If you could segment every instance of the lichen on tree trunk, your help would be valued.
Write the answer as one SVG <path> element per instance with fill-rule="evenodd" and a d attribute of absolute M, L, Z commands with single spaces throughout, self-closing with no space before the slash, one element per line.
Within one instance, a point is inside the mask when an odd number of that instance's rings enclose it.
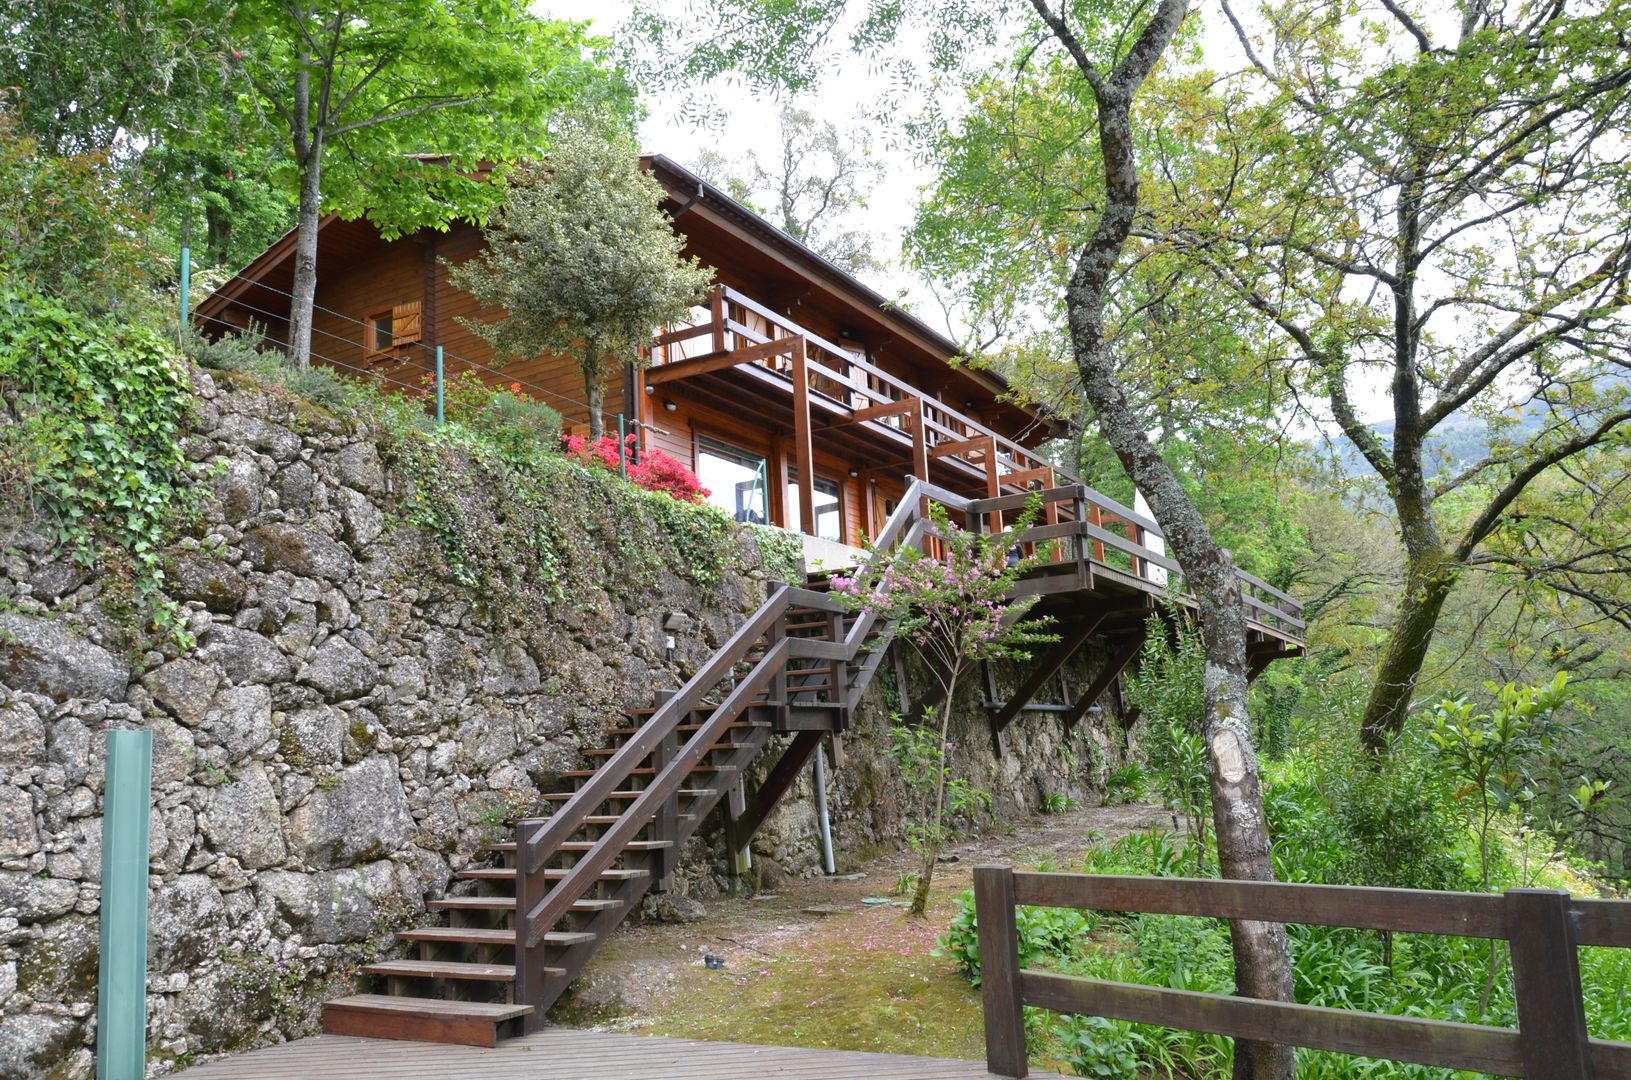
<path fill-rule="evenodd" d="M 1116 374 L 1115 356 L 1103 323 L 1104 302 L 1138 209 L 1139 195 L 1130 112 L 1134 95 L 1172 39 L 1187 12 L 1187 0 L 1162 0 L 1130 49 L 1108 76 L 1094 65 L 1068 25 L 1041 0 L 1031 0 L 1037 12 L 1069 52 L 1093 91 L 1106 192 L 1091 235 L 1079 250 L 1065 296 L 1070 333 L 1082 398 L 1091 408 L 1104 438 L 1150 505 L 1199 607 L 1206 662 L 1203 734 L 1207 745 L 1214 823 L 1221 870 L 1226 878 L 1273 880 L 1273 865 L 1249 718 L 1244 605 L 1232 559 L 1217 543 L 1175 474 L 1143 430 Z M 1293 999 L 1293 981 L 1286 930 L 1278 925 L 1238 919 L 1230 924 L 1238 994 L 1286 1002 Z M 1289 1047 L 1238 1041 L 1233 1075 L 1254 1080 L 1294 1080 L 1295 1056 Z"/>

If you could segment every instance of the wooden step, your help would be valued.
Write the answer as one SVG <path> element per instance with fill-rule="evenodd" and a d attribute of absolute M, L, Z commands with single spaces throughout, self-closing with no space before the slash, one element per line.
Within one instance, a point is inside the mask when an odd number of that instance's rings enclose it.
<path fill-rule="evenodd" d="M 424 978 L 476 981 L 511 982 L 515 979 L 514 965 L 401 959 L 386 961 L 364 966 L 361 970 L 366 974 L 393 977 Z M 552 969 L 561 974 L 565 969 Z"/>
<path fill-rule="evenodd" d="M 489 867 L 460 871 L 456 876 L 465 880 L 514 881 L 516 874 L 514 868 Z M 598 879 L 604 881 L 623 881 L 648 876 L 648 871 L 636 869 L 607 869 L 598 874 Z M 546 879 L 562 879 L 568 874 L 568 869 L 546 868 L 543 872 Z"/>
<path fill-rule="evenodd" d="M 673 846 L 672 841 L 662 840 L 636 840 L 625 843 L 620 850 L 627 851 L 646 851 L 667 849 Z M 564 841 L 557 847 L 557 851 L 580 852 L 586 852 L 593 849 L 596 845 L 596 841 Z"/>
<path fill-rule="evenodd" d="M 608 757 L 615 755 L 622 747 L 589 748 L 581 752 L 586 757 Z M 709 747 L 709 752 L 720 751 L 732 751 L 744 748 L 751 744 L 728 742 L 716 742 Z"/>
<path fill-rule="evenodd" d="M 678 798 L 711 796 L 716 793 L 714 789 L 681 789 L 676 793 Z M 632 800 L 641 796 L 645 792 L 636 790 L 610 792 L 605 798 Z M 576 796 L 577 792 L 547 794 L 542 796 L 543 801 L 558 802 L 565 802 Z"/>
<path fill-rule="evenodd" d="M 740 729 L 761 728 L 770 727 L 767 721 L 737 720 L 727 725 L 727 730 Z M 639 727 L 617 727 L 609 730 L 609 734 L 626 736 L 636 734 L 643 729 Z M 675 729 L 681 733 L 693 733 L 701 729 L 702 724 L 679 724 Z"/>
<path fill-rule="evenodd" d="M 432 901 L 426 906 L 432 910 L 456 910 L 498 912 L 514 912 L 516 905 L 515 897 L 491 896 L 473 897 L 452 897 Z M 575 902 L 570 910 L 579 913 L 593 913 L 622 906 L 622 902 L 617 900 L 585 898 Z"/>
<path fill-rule="evenodd" d="M 533 1006 L 371 994 L 361 994 L 329 1001 L 324 1006 L 324 1033 L 333 1035 L 461 1044 L 488 1047 L 496 1047 L 499 1024 L 533 1013 Z"/>
<path fill-rule="evenodd" d="M 568 770 L 559 774 L 562 778 L 573 779 L 587 779 L 598 775 L 599 769 L 588 769 L 586 770 Z M 625 776 L 643 776 L 648 777 L 655 776 L 658 770 L 652 767 L 641 767 L 628 770 Z M 701 763 L 691 767 L 690 772 L 699 772 L 718 771 L 732 767 L 705 763 Z"/>
<path fill-rule="evenodd" d="M 425 927 L 420 929 L 396 932 L 395 937 L 402 941 L 444 943 L 464 943 L 494 946 L 514 946 L 517 932 L 506 929 L 486 929 L 447 927 Z M 551 932 L 545 934 L 543 939 L 546 944 L 557 946 L 577 945 L 596 940 L 595 934 L 586 932 Z"/>

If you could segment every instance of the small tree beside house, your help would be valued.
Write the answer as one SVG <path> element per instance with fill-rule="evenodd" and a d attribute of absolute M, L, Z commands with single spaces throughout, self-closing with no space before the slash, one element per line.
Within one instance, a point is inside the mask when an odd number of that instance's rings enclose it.
<path fill-rule="evenodd" d="M 930 506 L 935 555 L 904 545 L 893 553 L 876 552 L 850 577 L 834 575 L 833 594 L 854 611 L 873 613 L 881 622 L 895 622 L 895 639 L 914 650 L 940 682 L 940 702 L 926 710 L 917 729 L 896 725 L 892 756 L 914 797 L 921 800 L 916 820 L 908 823 L 908 834 L 921 860 L 909 914 L 925 916 L 937 857 L 949 834 L 950 819 L 981 802 L 971 785 L 950 773 L 950 719 L 959 680 L 978 662 L 1002 659 L 1028 659 L 1031 646 L 1057 640 L 1044 620 L 1025 617 L 1037 598 L 1009 599 L 1015 584 L 1040 558 L 1017 556 L 1019 535 L 1035 521 L 1039 503 L 1034 502 L 1001 533 L 976 533 L 957 526 L 938 503 Z"/>
<path fill-rule="evenodd" d="M 488 247 L 473 260 L 451 269 L 451 280 L 486 305 L 507 312 L 496 321 L 461 320 L 506 359 L 528 358 L 547 351 L 577 356 L 583 374 L 591 441 L 604 432 L 602 379 L 625 361 L 634 361 L 660 325 L 676 321 L 703 298 L 713 271 L 681 256 L 682 242 L 661 207 L 663 188 L 640 169 L 635 148 L 598 117 L 578 116 L 567 119 L 552 137 L 545 162 L 515 168 L 505 198 L 484 231 Z"/>

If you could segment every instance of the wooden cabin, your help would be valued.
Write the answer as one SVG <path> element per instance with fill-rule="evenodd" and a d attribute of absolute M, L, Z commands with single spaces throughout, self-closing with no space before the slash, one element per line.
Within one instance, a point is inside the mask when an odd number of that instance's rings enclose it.
<path fill-rule="evenodd" d="M 681 166 L 660 155 L 641 159 L 667 193 L 665 207 L 689 254 L 715 270 L 717 287 L 684 325 L 654 329 L 649 368 L 632 364 L 606 380 L 604 406 L 611 426 L 619 412 L 642 446 L 659 448 L 694 468 L 714 503 L 738 519 L 778 525 L 809 536 L 809 551 L 831 564 L 844 554 L 825 545 L 856 547 L 878 531 L 912 476 L 922 476 L 952 491 L 987 497 L 1053 484 L 1055 470 L 1035 449 L 1056 431 L 1049 417 L 1010 401 L 1005 383 L 993 374 L 954 364 L 956 344 Z M 441 346 L 446 377 L 472 368 L 494 384 L 514 384 L 560 411 L 568 426 L 587 420 L 577 359 L 551 355 L 504 363 L 459 318 L 498 319 L 450 281 L 448 265 L 461 263 L 482 249 L 480 229 L 467 224 L 385 240 L 372 224 L 329 217 L 320 226 L 313 360 L 405 388 L 425 385 Z M 197 321 L 208 334 L 257 326 L 273 343 L 286 340 L 295 237 L 291 232 L 198 306 Z"/>

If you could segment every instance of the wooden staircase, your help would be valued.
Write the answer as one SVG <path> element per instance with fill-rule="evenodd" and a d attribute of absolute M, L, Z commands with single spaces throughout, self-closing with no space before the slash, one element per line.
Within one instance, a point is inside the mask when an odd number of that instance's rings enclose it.
<path fill-rule="evenodd" d="M 341 998 L 325 1004 L 324 1031 L 334 1034 L 493 1046 L 501 1038 L 533 1031 L 598 948 L 651 890 L 664 888 L 683 845 L 717 806 L 723 812 L 731 851 L 740 851 L 805 768 L 824 736 L 846 729 L 851 704 L 872 679 L 891 632 L 868 615 L 853 615 L 824 591 L 777 584 L 765 602 L 681 689 L 659 693 L 652 707 L 628 712 L 624 724 L 609 731 L 610 745 L 586 752 L 596 767 L 564 772 L 576 790 L 543 796 L 553 813 L 516 822 L 513 840 L 491 843 L 492 865 L 462 870 L 448 896 L 427 905 L 447 922 L 398 933 L 415 955 L 363 967 L 384 991 Z M 919 491 L 912 491 L 880 537 L 880 548 L 922 540 Z M 743 774 L 762 752 L 779 746 L 780 756 L 750 797 Z"/>

